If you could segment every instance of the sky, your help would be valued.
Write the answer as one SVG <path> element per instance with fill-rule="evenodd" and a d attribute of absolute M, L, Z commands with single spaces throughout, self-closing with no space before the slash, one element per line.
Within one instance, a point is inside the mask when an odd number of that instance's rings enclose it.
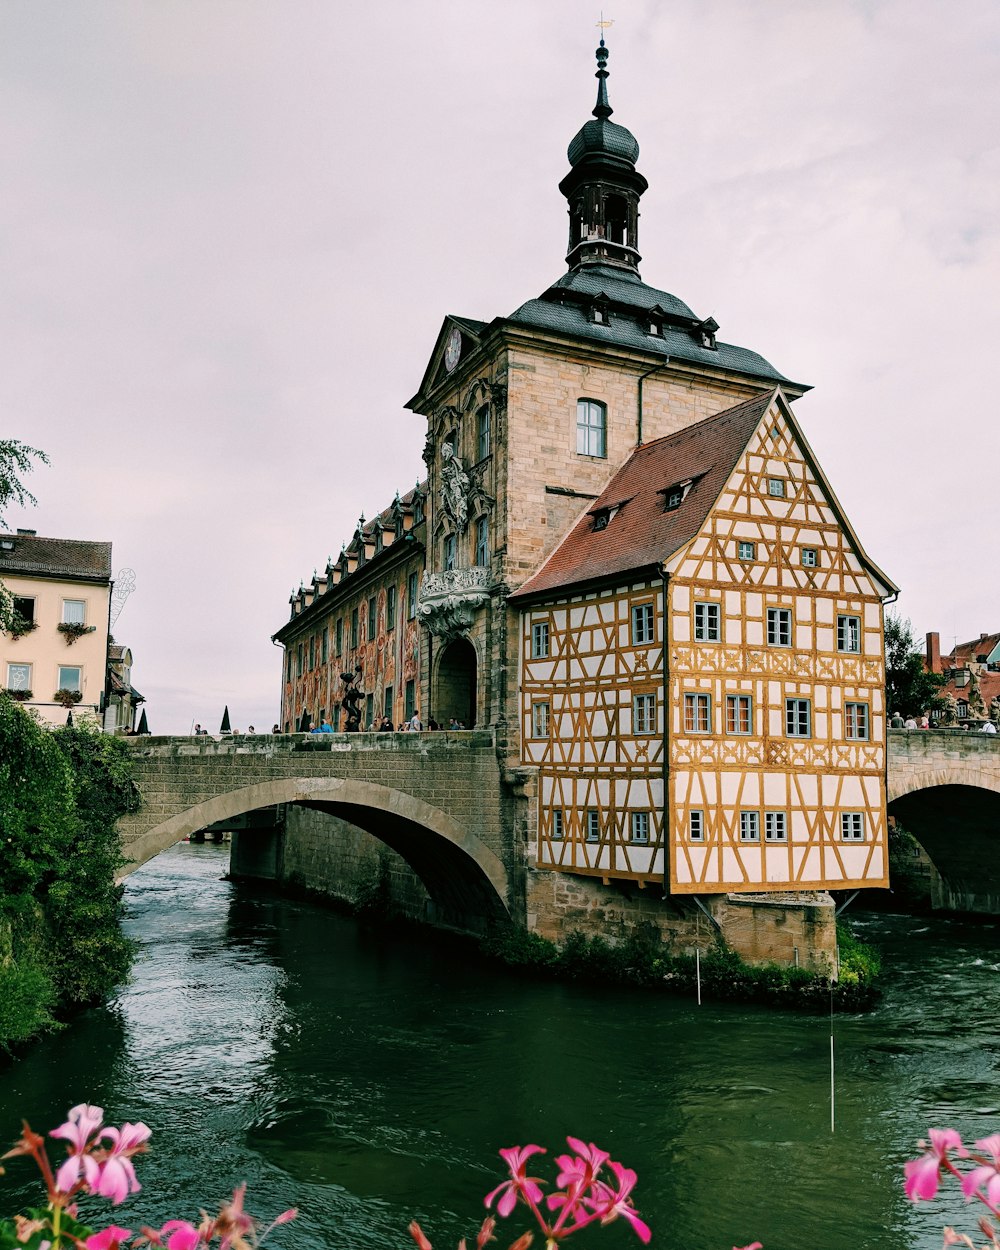
<path fill-rule="evenodd" d="M 3 521 L 51 536 L 112 541 L 114 570 L 134 569 L 136 583 L 113 632 L 130 646 L 153 733 L 187 733 L 195 720 L 216 729 L 227 704 L 234 728 L 269 728 L 279 713 L 280 654 L 269 638 L 288 619 L 288 596 L 350 538 L 360 513 L 369 517 L 422 476 L 423 419 L 407 411 L 446 313 L 491 320 L 541 293 L 565 271 L 566 205 L 558 191 L 569 141 L 594 107 L 598 8 L 573 0 L 394 0 L 350 5 L 323 0 L 0 0 L 0 434 L 45 449 L 51 461 L 26 479 L 38 506 L 8 509 Z M 917 634 L 939 630 L 943 648 L 1000 628 L 1000 580 L 996 567 L 1000 441 L 995 378 L 1000 315 L 1000 4 L 983 0 L 622 0 L 607 9 L 611 106 L 640 142 L 642 278 L 720 322 L 719 338 L 759 351 L 785 375 L 815 387 L 795 405 L 804 430 L 868 553 L 902 589 L 897 608 Z"/>

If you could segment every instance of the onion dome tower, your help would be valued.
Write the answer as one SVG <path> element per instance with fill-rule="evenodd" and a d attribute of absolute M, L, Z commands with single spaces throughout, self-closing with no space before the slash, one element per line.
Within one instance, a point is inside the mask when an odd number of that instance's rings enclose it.
<path fill-rule="evenodd" d="M 588 121 L 571 141 L 567 153 L 571 168 L 558 187 L 569 202 L 570 231 L 567 263 L 571 271 L 590 265 L 612 266 L 638 274 L 638 232 L 639 200 L 649 184 L 635 168 L 640 146 L 629 130 L 609 120 L 613 111 L 608 100 L 607 84 L 609 51 L 602 36 L 597 52 L 598 100 L 593 110 L 594 120 Z"/>

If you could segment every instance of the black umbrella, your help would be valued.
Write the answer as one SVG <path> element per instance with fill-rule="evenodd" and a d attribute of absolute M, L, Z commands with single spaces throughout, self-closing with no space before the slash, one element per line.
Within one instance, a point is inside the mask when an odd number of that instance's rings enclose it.
<path fill-rule="evenodd" d="M 226 705 L 224 711 L 220 728 L 220 734 L 229 734 L 231 731 L 230 718 L 229 716 L 228 705 Z"/>
<path fill-rule="evenodd" d="M 69 709 L 68 711 L 66 723 L 67 727 L 72 727 L 74 722 L 73 717 L 72 709 Z"/>
<path fill-rule="evenodd" d="M 150 731 L 148 727 L 147 718 L 145 709 L 143 709 L 141 715 L 139 725 L 137 731 L 137 735 L 149 735 Z"/>

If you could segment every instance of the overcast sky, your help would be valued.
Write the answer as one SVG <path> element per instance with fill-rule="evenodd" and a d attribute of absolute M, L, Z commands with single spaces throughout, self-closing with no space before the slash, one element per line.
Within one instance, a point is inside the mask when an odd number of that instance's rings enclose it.
<path fill-rule="evenodd" d="M 402 407 L 417 388 L 444 314 L 490 319 L 537 295 L 564 272 L 566 145 L 593 108 L 597 7 L 575 0 L 389 0 L 366 4 L 302 0 L 0 1 L 0 433 L 46 449 L 52 463 L 29 477 L 38 508 L 9 511 L 5 520 L 51 536 L 112 540 L 114 569 L 134 568 L 137 583 L 114 632 L 131 646 L 153 733 L 187 732 L 195 719 L 215 729 L 228 703 L 235 728 L 269 728 L 279 711 L 279 656 L 269 637 L 287 620 L 289 592 L 340 549 L 362 511 L 369 517 L 422 474 L 423 420 Z M 899 606 L 917 631 L 940 630 L 943 648 L 1000 626 L 997 346 L 1000 341 L 1000 7 L 995 0 L 619 0 L 608 36 L 614 118 L 635 132 L 647 181 L 640 228 L 643 278 L 719 321 L 721 338 L 759 351 L 786 375 L 816 387 L 795 408 L 868 553 L 903 588 Z"/>

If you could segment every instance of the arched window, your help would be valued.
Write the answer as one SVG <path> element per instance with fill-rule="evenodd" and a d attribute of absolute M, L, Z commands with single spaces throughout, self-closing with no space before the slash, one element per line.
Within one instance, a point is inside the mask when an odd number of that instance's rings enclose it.
<path fill-rule="evenodd" d="M 606 457 L 606 406 L 601 402 L 590 399 L 578 399 L 577 404 L 577 454 L 598 457 Z"/>

